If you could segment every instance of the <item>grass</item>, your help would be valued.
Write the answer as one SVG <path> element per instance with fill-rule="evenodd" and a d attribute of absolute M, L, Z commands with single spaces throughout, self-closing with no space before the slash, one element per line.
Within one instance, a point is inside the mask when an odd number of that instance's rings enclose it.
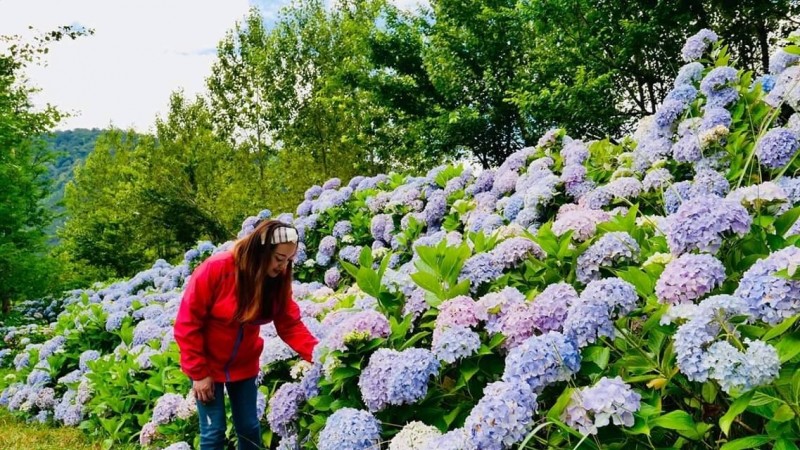
<path fill-rule="evenodd" d="M 93 442 L 78 429 L 62 427 L 58 428 L 39 424 L 29 424 L 11 414 L 4 408 L 0 407 L 0 449 L 7 450 L 61 450 L 65 449 L 76 450 L 102 450 L 102 445 L 98 442 Z"/>

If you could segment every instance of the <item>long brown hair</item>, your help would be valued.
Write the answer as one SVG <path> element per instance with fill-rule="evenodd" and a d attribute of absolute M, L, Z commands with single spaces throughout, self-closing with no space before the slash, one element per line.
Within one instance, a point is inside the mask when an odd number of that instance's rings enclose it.
<path fill-rule="evenodd" d="M 237 270 L 236 276 L 237 290 L 237 308 L 234 319 L 240 322 L 247 322 L 271 316 L 284 307 L 285 303 L 291 296 L 292 270 L 292 264 L 290 260 L 283 273 L 274 278 L 268 276 L 267 269 L 275 249 L 275 245 L 271 243 L 272 235 L 275 229 L 279 227 L 291 227 L 287 224 L 274 220 L 267 220 L 258 224 L 253 232 L 236 243 L 233 249 L 233 253 Z"/>

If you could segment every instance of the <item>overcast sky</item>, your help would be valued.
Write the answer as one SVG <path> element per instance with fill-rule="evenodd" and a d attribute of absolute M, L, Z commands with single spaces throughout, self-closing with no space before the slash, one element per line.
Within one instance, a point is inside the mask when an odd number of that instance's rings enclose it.
<path fill-rule="evenodd" d="M 290 0 L 0 0 L 0 35 L 18 34 L 30 37 L 29 25 L 41 31 L 51 30 L 61 25 L 79 25 L 96 30 L 94 35 L 54 44 L 46 59 L 47 67 L 33 67 L 27 72 L 32 83 L 43 91 L 34 98 L 38 105 L 49 103 L 75 115 L 59 124 L 58 129 L 118 127 L 146 131 L 152 128 L 156 115 L 166 111 L 170 92 L 181 88 L 189 95 L 204 91 L 204 81 L 214 60 L 216 44 L 233 25 L 244 17 L 252 4 L 258 5 L 268 23 L 275 20 L 279 10 Z M 394 0 L 403 8 L 414 8 L 425 0 Z"/>

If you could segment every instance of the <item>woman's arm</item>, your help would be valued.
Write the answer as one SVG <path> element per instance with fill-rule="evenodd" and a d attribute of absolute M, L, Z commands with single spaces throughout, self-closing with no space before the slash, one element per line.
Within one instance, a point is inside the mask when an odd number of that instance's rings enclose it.
<path fill-rule="evenodd" d="M 289 298 L 284 306 L 276 315 L 274 320 L 275 326 L 279 336 L 294 350 L 304 359 L 310 362 L 312 359 L 312 352 L 318 341 L 309 331 L 301 319 L 300 309 L 294 300 Z"/>
<path fill-rule="evenodd" d="M 203 330 L 208 314 L 208 310 L 212 300 L 214 282 L 210 264 L 202 263 L 194 271 L 184 292 L 174 326 L 174 337 L 180 349 L 180 363 L 182 371 L 188 375 L 192 380 L 202 380 L 210 375 L 205 355 Z"/>

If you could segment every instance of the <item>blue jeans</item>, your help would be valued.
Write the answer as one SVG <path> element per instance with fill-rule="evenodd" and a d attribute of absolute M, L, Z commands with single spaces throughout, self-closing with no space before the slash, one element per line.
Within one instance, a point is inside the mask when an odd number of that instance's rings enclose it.
<path fill-rule="evenodd" d="M 227 387 L 228 396 L 230 400 L 235 430 L 238 438 L 238 450 L 250 450 L 263 449 L 262 445 L 260 424 L 257 415 L 257 389 L 255 377 L 240 381 L 223 383 L 219 382 L 215 383 L 214 401 L 207 403 L 197 402 L 197 406 L 200 425 L 200 450 L 223 450 L 227 447 L 225 441 L 226 427 L 226 418 L 223 386 Z"/>

